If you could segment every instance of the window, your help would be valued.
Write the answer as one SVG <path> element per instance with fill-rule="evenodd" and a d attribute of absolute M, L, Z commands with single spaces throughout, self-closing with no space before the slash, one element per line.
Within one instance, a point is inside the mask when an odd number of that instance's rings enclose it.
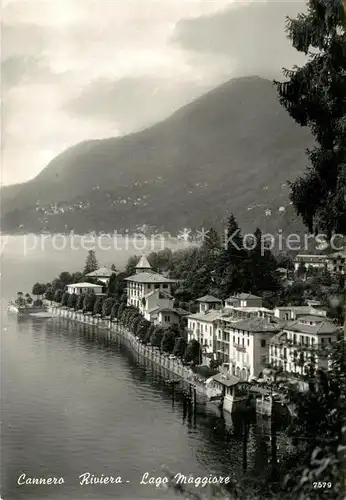
<path fill-rule="evenodd" d="M 170 316 L 165 316 L 164 319 L 165 322 L 170 322 Z"/>
<path fill-rule="evenodd" d="M 324 338 L 321 338 L 321 344 L 324 344 Z"/>
<path fill-rule="evenodd" d="M 244 338 L 242 338 L 242 344 L 244 347 Z"/>
<path fill-rule="evenodd" d="M 266 342 L 265 339 L 261 339 L 261 347 L 265 347 L 266 346 Z"/>
<path fill-rule="evenodd" d="M 159 284 L 155 284 L 154 287 L 155 289 L 159 289 L 160 287 L 160 285 Z"/>
<path fill-rule="evenodd" d="M 166 289 L 168 288 L 168 284 L 163 284 L 163 288 Z"/>
<path fill-rule="evenodd" d="M 332 339 L 330 338 L 328 339 L 330 344 L 332 343 Z"/>
<path fill-rule="evenodd" d="M 250 343 L 249 340 L 250 339 L 247 339 L 247 343 L 248 347 Z"/>
<path fill-rule="evenodd" d="M 296 345 L 297 341 L 297 336 L 294 332 L 293 337 L 293 344 Z"/>
<path fill-rule="evenodd" d="M 235 343 L 235 336 L 233 336 L 233 343 Z"/>

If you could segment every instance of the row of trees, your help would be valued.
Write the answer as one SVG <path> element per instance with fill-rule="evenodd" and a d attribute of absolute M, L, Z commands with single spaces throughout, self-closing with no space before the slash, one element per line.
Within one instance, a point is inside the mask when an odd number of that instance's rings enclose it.
<path fill-rule="evenodd" d="M 104 296 L 97 295 L 93 292 L 78 295 L 67 293 L 58 288 L 55 292 L 53 297 L 48 299 L 59 303 L 63 306 L 79 311 L 88 312 L 113 320 L 117 320 L 127 328 L 142 341 L 160 349 L 162 351 L 174 355 L 188 363 L 199 365 L 202 361 L 202 347 L 197 340 L 193 340 L 187 344 L 185 338 L 185 332 L 177 323 L 168 327 L 164 327 L 154 324 L 147 320 L 139 313 L 138 309 L 131 306 L 127 307 L 125 302 L 111 296 Z"/>
<path fill-rule="evenodd" d="M 176 306 L 192 311 L 196 299 L 209 293 L 223 299 L 236 292 L 249 292 L 261 295 L 266 307 L 273 307 L 287 305 L 304 305 L 308 299 L 318 300 L 327 308 L 329 317 L 342 321 L 343 317 L 344 280 L 340 278 L 334 278 L 329 272 L 316 270 L 312 273 L 304 274 L 304 279 L 300 279 L 300 275 L 295 279 L 294 284 L 286 285 L 277 271 L 278 267 L 293 268 L 293 263 L 288 256 L 274 257 L 271 251 L 263 249 L 262 235 L 260 229 L 256 231 L 251 251 L 243 247 L 243 237 L 234 216 L 230 216 L 228 223 L 228 235 L 236 234 L 226 246 L 218 233 L 213 229 L 208 232 L 201 247 L 193 247 L 173 252 L 167 249 L 149 254 L 148 259 L 155 271 L 167 273 L 178 281 L 178 286 L 175 292 Z M 129 260 L 123 277 L 134 274 L 138 257 L 133 256 Z"/>
<path fill-rule="evenodd" d="M 148 343 L 154 347 L 158 347 L 163 352 L 174 355 L 182 360 L 186 363 L 190 363 L 194 365 L 200 365 L 202 362 L 202 347 L 199 342 L 193 339 L 188 344 L 185 339 L 185 333 L 181 329 L 178 324 L 174 324 L 167 327 L 163 327 L 159 325 L 155 325 L 144 318 L 135 307 L 119 307 L 117 314 L 118 321 L 140 339 L 144 343 Z"/>

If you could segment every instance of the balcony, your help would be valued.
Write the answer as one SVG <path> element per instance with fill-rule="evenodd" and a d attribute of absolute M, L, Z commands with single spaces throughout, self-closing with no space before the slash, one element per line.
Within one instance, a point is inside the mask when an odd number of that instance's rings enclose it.
<path fill-rule="evenodd" d="M 242 345 L 234 343 L 233 342 L 233 346 L 237 351 L 245 353 L 246 351 L 246 347 Z"/>

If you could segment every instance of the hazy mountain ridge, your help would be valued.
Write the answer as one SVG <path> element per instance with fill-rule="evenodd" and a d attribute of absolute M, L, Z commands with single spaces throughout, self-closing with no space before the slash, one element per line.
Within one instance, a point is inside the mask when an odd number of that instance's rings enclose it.
<path fill-rule="evenodd" d="M 270 81 L 252 77 L 230 81 L 180 109 L 166 120 L 143 131 L 119 138 L 88 141 L 73 146 L 54 159 L 36 178 L 18 188 L 10 186 L 1 190 L 3 208 L 2 231 L 64 231 L 72 229 L 79 232 L 121 229 L 132 229 L 144 224 L 171 231 L 183 227 L 218 225 L 228 212 L 234 212 L 242 225 L 248 228 L 258 225 L 271 231 L 292 226 L 292 208 L 288 204 L 287 180 L 293 180 L 302 172 L 306 163 L 305 149 L 313 144 L 309 130 L 298 127 L 278 102 L 276 92 Z"/>

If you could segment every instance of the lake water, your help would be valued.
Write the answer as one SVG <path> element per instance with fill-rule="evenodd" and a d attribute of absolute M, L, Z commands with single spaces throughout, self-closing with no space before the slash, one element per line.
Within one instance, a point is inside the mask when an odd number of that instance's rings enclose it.
<path fill-rule="evenodd" d="M 175 493 L 140 484 L 143 473 L 162 476 L 161 466 L 165 464 L 174 471 L 185 474 L 204 475 L 211 473 L 226 475 L 241 475 L 243 458 L 242 441 L 224 421 L 212 413 L 200 410 L 195 418 L 187 418 L 181 402 L 172 403 L 171 394 L 153 374 L 136 365 L 130 354 L 95 337 L 95 332 L 88 327 L 55 318 L 19 320 L 5 311 L 8 299 L 14 297 L 17 291 L 30 291 L 34 282 L 51 280 L 62 270 L 75 271 L 83 267 L 87 251 L 59 251 L 35 249 L 23 255 L 23 238 L 13 238 L 3 249 L 1 261 L 2 332 L 1 373 L 1 496 L 4 500 L 25 498 L 44 499 L 95 499 L 112 498 L 135 499 L 175 498 Z M 248 473 L 268 462 L 268 446 L 256 437 L 258 432 L 252 428 L 248 448 Z M 125 263 L 128 256 L 140 252 L 130 249 L 97 253 L 101 264 L 113 263 L 120 269 Z M 124 484 L 92 485 L 79 485 L 79 476 L 86 472 L 99 476 L 122 476 Z M 32 477 L 63 477 L 65 482 L 60 485 L 18 485 L 18 478 L 23 473 Z"/>

